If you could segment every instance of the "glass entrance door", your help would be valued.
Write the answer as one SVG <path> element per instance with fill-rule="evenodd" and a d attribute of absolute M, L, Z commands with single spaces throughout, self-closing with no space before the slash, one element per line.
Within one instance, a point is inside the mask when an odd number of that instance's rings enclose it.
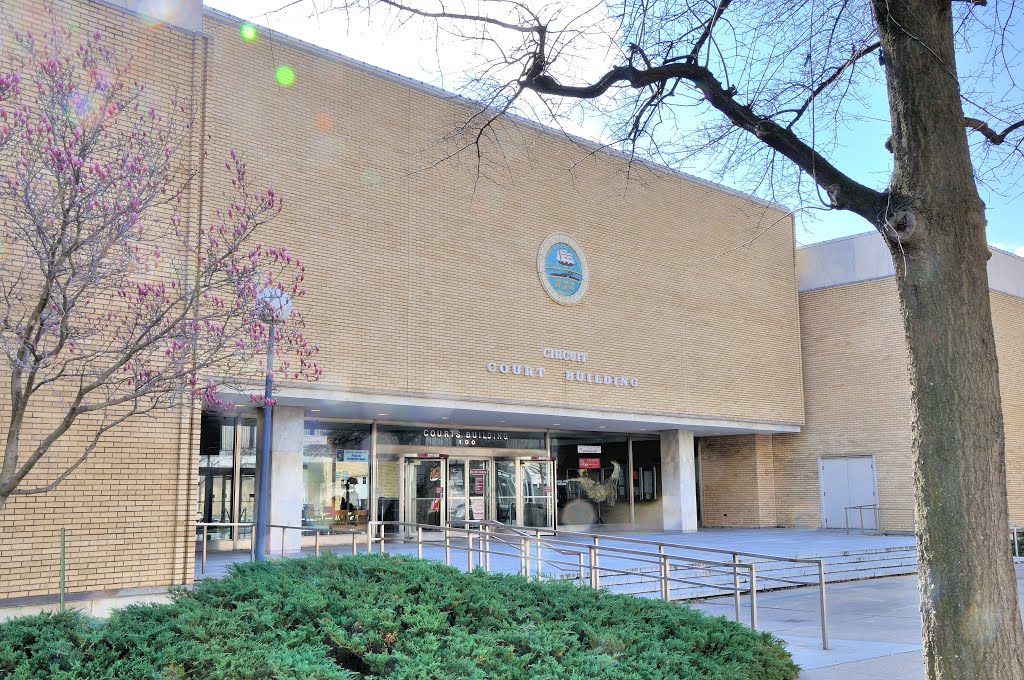
<path fill-rule="evenodd" d="M 437 457 L 428 458 L 422 457 L 405 458 L 404 472 L 405 488 L 404 522 L 440 526 L 446 512 L 446 489 L 448 477 L 446 473 L 446 459 Z"/>
<path fill-rule="evenodd" d="M 554 528 L 554 465 L 550 458 L 531 457 L 495 461 L 496 501 L 496 520 L 512 526 L 539 528 Z"/>
<path fill-rule="evenodd" d="M 482 521 L 491 518 L 490 501 L 491 494 L 490 459 L 460 459 L 450 458 L 448 462 L 448 482 L 447 499 L 449 524 L 458 526 L 467 520 Z"/>
<path fill-rule="evenodd" d="M 232 523 L 232 496 L 233 488 L 232 481 L 233 477 L 231 468 L 206 468 L 201 470 L 198 480 L 199 486 L 199 504 L 198 521 L 206 523 Z M 231 527 L 215 527 L 207 529 L 207 536 L 210 541 L 225 538 L 231 538 L 232 532 Z"/>
<path fill-rule="evenodd" d="M 522 526 L 537 528 L 554 528 L 554 468 L 552 459 L 522 459 L 517 460 L 520 482 L 519 488 L 522 492 Z"/>
<path fill-rule="evenodd" d="M 521 517 L 516 490 L 518 486 L 517 477 L 517 464 L 515 460 L 494 460 L 495 469 L 496 521 L 511 526 L 519 526 L 519 518 Z"/>

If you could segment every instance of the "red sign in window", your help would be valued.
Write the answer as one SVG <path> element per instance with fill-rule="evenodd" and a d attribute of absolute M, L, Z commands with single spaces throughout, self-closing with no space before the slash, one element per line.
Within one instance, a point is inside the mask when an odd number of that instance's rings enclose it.
<path fill-rule="evenodd" d="M 584 458 L 580 457 L 579 460 L 579 469 L 600 469 L 601 465 L 601 461 L 600 458 Z"/>

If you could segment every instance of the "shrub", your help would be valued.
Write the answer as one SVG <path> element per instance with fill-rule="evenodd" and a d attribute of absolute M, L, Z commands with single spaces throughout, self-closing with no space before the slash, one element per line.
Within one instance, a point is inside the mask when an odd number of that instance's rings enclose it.
<path fill-rule="evenodd" d="M 378 678 L 573 678 L 631 680 L 658 678 L 742 680 L 792 680 L 798 672 L 779 640 L 719 617 L 711 617 L 682 606 L 594 590 L 560 582 L 538 582 L 515 576 L 461 572 L 434 562 L 387 555 L 324 557 L 239 564 L 224 579 L 204 581 L 192 591 L 178 591 L 170 604 L 126 607 L 101 623 L 75 613 L 29 617 L 0 624 L 0 675 L 15 678 L 305 678 L 317 679 Z"/>

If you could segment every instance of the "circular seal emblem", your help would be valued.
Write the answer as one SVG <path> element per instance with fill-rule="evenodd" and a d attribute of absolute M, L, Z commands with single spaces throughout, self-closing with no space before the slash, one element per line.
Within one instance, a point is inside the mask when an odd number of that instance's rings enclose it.
<path fill-rule="evenodd" d="M 545 290 L 552 299 L 561 304 L 569 305 L 578 302 L 586 293 L 589 282 L 589 269 L 585 255 L 579 244 L 571 237 L 563 233 L 555 233 L 544 240 L 538 253 L 537 263 L 538 275 Z"/>

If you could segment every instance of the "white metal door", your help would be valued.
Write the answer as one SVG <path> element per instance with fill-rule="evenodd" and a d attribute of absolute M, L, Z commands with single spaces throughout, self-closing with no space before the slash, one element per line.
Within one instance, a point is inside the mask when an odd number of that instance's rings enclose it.
<path fill-rule="evenodd" d="M 871 456 L 824 458 L 819 459 L 822 521 L 823 528 L 861 528 L 869 530 L 876 530 L 876 515 L 873 509 L 866 508 L 862 511 L 855 509 L 846 510 L 858 506 L 877 505 L 877 499 L 874 460 Z M 849 526 L 847 522 L 847 513 L 849 517 Z"/>

